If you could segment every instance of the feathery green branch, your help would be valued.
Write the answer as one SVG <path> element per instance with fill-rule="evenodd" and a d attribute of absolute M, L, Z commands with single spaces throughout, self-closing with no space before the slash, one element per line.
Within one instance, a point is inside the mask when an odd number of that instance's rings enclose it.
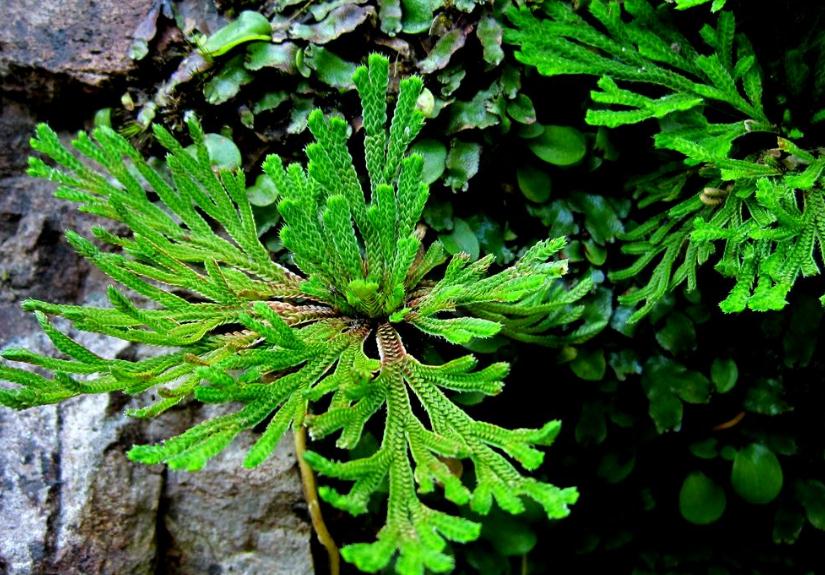
<path fill-rule="evenodd" d="M 573 325 L 583 314 L 576 302 L 592 287 L 588 281 L 568 290 L 561 278 L 567 263 L 553 260 L 564 240 L 539 241 L 513 266 L 490 275 L 491 256 L 472 263 L 465 253 L 448 259 L 438 242 L 425 247 L 416 228 L 428 196 L 420 156 L 405 154 L 424 123 L 416 104 L 422 85 L 420 78 L 402 79 L 388 130 L 387 125 L 388 61 L 375 54 L 354 75 L 363 106 L 368 185 L 363 185 L 348 149 L 349 123 L 315 110 L 307 121 L 316 141 L 307 147 L 308 165 L 285 164 L 279 156 L 268 156 L 263 167 L 279 193 L 280 235 L 299 273 L 275 262 L 258 239 L 242 172 L 212 168 L 201 125 L 193 118 L 187 123 L 194 146 L 185 147 L 158 125 L 154 134 L 167 151 L 165 172 L 154 169 L 122 136 L 104 127 L 73 142 L 80 159 L 64 147 L 51 129 L 41 124 L 31 145 L 51 162 L 33 157 L 29 173 L 58 182 L 57 195 L 80 203 L 80 209 L 124 224 L 131 232 L 120 236 L 99 227 L 95 238 L 119 249 L 112 252 L 71 231 L 66 236 L 72 246 L 125 289 L 109 288 L 110 307 L 97 308 L 26 301 L 62 358 L 6 348 L 2 356 L 51 371 L 51 378 L 9 365 L 0 367 L 0 378 L 13 385 L 0 388 L 0 403 L 17 409 L 52 403 L 85 393 L 155 391 L 158 402 L 129 412 L 135 417 L 152 417 L 185 401 L 232 404 L 235 410 L 207 420 L 159 444 L 132 447 L 130 459 L 193 471 L 200 469 L 241 433 L 266 424 L 243 462 L 249 468 L 263 463 L 289 428 L 306 424 L 316 439 L 339 431 L 338 447 L 354 448 L 371 418 L 382 412 L 385 431 L 380 449 L 372 456 L 337 463 L 310 451 L 306 458 L 321 474 L 355 482 L 347 495 L 324 486 L 319 493 L 331 504 L 356 514 L 365 512 L 368 499 L 388 478 L 387 522 L 374 543 L 349 545 L 341 553 L 364 571 L 377 571 L 395 558 L 395 571 L 407 575 L 448 571 L 454 565 L 445 541 L 466 542 L 479 536 L 479 524 L 426 506 L 420 497 L 441 485 L 448 500 L 486 514 L 494 501 L 505 510 L 518 514 L 524 496 L 540 503 L 551 518 L 564 517 L 578 494 L 523 475 L 510 460 L 535 471 L 560 428 L 557 421 L 538 429 L 509 430 L 475 420 L 450 400 L 450 392 L 500 393 L 509 366 L 500 362 L 476 371 L 472 355 L 437 366 L 422 364 L 406 352 L 397 329 L 400 323 L 460 345 L 499 333 L 518 339 L 551 345 L 585 338 L 601 326 Z M 47 316 L 64 316 L 76 329 L 173 349 L 141 361 L 100 358 L 54 327 Z M 476 470 L 472 482 L 453 473 L 444 458 L 468 459 Z M 368 357 L 366 343 L 374 335 L 381 356 Z"/>
<path fill-rule="evenodd" d="M 663 200 L 678 202 L 624 234 L 622 251 L 637 258 L 628 268 L 609 273 L 612 280 L 628 280 L 653 267 L 648 283 L 619 297 L 621 304 L 639 306 L 629 321 L 639 321 L 669 291 L 685 282 L 690 291 L 696 287 L 696 269 L 718 251 L 722 253 L 715 266 L 720 273 L 736 280 L 730 294 L 719 306 L 726 312 L 781 309 L 797 277 L 819 274 L 822 259 L 822 158 L 803 150 L 786 138 L 778 137 L 776 148 L 746 157 L 736 157 L 736 142 L 754 132 L 776 132 L 763 108 L 762 74 L 751 45 L 743 35 L 737 34 L 733 14 L 720 11 L 716 26 L 704 26 L 699 33 L 706 47 L 697 49 L 667 20 L 668 7 L 655 8 L 646 0 L 594 0 L 588 3 L 588 19 L 579 14 L 566 3 L 553 1 L 541 5 L 546 17 L 538 18 L 527 8 L 511 8 L 507 13 L 514 27 L 506 31 L 505 38 L 519 47 L 515 57 L 547 76 L 571 74 L 596 76 L 598 89 L 590 93 L 595 105 L 585 113 L 586 123 L 613 128 L 655 119 L 661 123 L 654 147 L 678 153 L 684 160 L 684 167 L 655 172 L 662 182 L 645 181 L 636 188 L 641 207 Z M 722 113 L 738 119 L 727 124 L 709 120 Z M 658 191 L 664 187 L 672 191 L 664 196 Z M 682 1 L 680 8 L 699 3 Z M 714 12 L 723 5 L 714 2 Z M 820 261 L 814 255 L 819 245 Z"/>

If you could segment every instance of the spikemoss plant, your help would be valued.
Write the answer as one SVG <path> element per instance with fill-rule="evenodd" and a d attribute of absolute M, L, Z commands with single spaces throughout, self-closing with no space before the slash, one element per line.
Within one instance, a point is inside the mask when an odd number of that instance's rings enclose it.
<path fill-rule="evenodd" d="M 825 260 L 825 201 L 822 194 L 825 159 L 820 148 L 806 150 L 796 141 L 803 135 L 774 124 L 766 112 L 763 75 L 749 39 L 737 31 L 733 13 L 720 11 L 715 26 L 706 25 L 698 32 L 704 45 L 697 47 L 670 22 L 667 6 L 653 6 L 648 0 L 593 0 L 577 13 L 568 3 L 554 0 L 542 3 L 540 19 L 528 7 L 507 10 L 513 26 L 504 36 L 519 47 L 515 57 L 545 75 L 589 75 L 599 77 L 585 121 L 592 125 L 613 128 L 653 120 L 660 122 L 654 143 L 657 148 L 674 152 L 684 159 L 683 169 L 666 168 L 651 175 L 656 184 L 637 188 L 640 207 L 664 201 L 680 200 L 623 235 L 622 251 L 637 258 L 628 268 L 611 272 L 611 281 L 633 280 L 652 268 L 648 283 L 619 297 L 620 304 L 639 307 L 629 320 L 633 323 L 648 314 L 669 291 L 685 283 L 689 291 L 697 287 L 697 268 L 717 255 L 715 269 L 735 282 L 720 307 L 725 312 L 782 310 L 788 303 L 787 296 L 799 278 L 821 274 Z M 745 155 L 756 134 L 774 134 L 776 147 Z M 687 183 L 689 175 L 696 175 L 702 184 Z M 689 7 L 700 2 L 682 1 L 678 7 Z M 719 9 L 724 2 L 714 2 L 713 9 Z"/>
<path fill-rule="evenodd" d="M 447 572 L 454 566 L 445 541 L 467 542 L 479 536 L 479 523 L 426 506 L 419 496 L 441 488 L 448 500 L 484 515 L 495 502 L 511 514 L 524 510 L 523 497 L 537 501 L 551 518 L 564 517 L 578 494 L 521 474 L 512 461 L 535 471 L 560 428 L 557 420 L 536 429 L 507 429 L 474 419 L 450 399 L 451 391 L 499 394 L 509 365 L 499 362 L 477 370 L 475 357 L 466 355 L 439 365 L 426 365 L 407 352 L 401 334 L 419 338 L 418 331 L 459 345 L 500 333 L 529 341 L 552 343 L 562 336 L 544 335 L 548 329 L 576 322 L 583 310 L 574 303 L 591 287 L 587 281 L 567 290 L 560 279 L 567 264 L 549 259 L 564 246 L 561 239 L 540 242 L 525 252 L 515 265 L 490 275 L 491 256 L 473 262 L 463 253 L 448 260 L 439 242 L 423 248 L 423 228 L 416 227 L 429 192 L 422 180 L 422 157 L 405 153 L 424 122 L 415 105 L 423 83 L 416 76 L 402 80 L 390 126 L 387 131 L 388 60 L 374 54 L 353 76 L 362 102 L 368 193 L 364 191 L 347 146 L 349 126 L 344 119 L 313 112 L 308 122 L 316 141 L 307 147 L 308 168 L 269 155 L 263 168 L 276 184 L 283 223 L 280 235 L 299 273 L 275 262 L 257 236 L 242 171 L 213 170 L 200 125 L 192 118 L 188 124 L 195 151 L 183 147 L 165 128 L 154 126 L 155 137 L 167 149 L 166 172 L 158 172 L 122 137 L 104 126 L 72 142 L 82 160 L 65 149 L 51 129 L 41 124 L 31 145 L 54 164 L 32 157 L 30 174 L 58 182 L 57 196 L 80 203 L 80 209 L 125 224 L 132 232 L 121 236 L 96 227 L 97 240 L 121 248 L 114 253 L 73 232 L 66 233 L 71 246 L 133 294 L 109 287 L 110 307 L 99 308 L 25 301 L 63 358 L 46 357 L 23 349 L 5 349 L 4 358 L 44 368 L 52 377 L 6 365 L 0 368 L 0 378 L 15 385 L 0 389 L 0 404 L 19 409 L 60 401 L 83 394 L 119 391 L 132 394 L 153 390 L 160 400 L 129 413 L 136 417 L 153 417 L 184 401 L 236 404 L 236 411 L 207 420 L 160 444 L 134 446 L 128 453 L 133 461 L 196 471 L 246 429 L 266 425 L 243 463 L 251 468 L 266 460 L 286 430 L 307 426 L 315 439 L 338 433 L 338 447 L 355 448 L 369 420 L 381 411 L 385 422 L 380 447 L 368 457 L 337 462 L 311 451 L 304 458 L 322 475 L 355 483 L 346 494 L 322 486 L 320 496 L 332 505 L 355 514 L 366 513 L 370 497 L 388 481 L 387 521 L 374 542 L 345 546 L 343 556 L 364 571 L 375 572 L 394 560 L 397 573 Z M 77 329 L 167 348 L 162 354 L 138 361 L 99 358 L 50 324 L 49 315 L 66 317 Z M 457 475 L 447 463 L 449 457 L 471 461 L 473 474 Z M 568 337 L 580 338 L 586 328 L 568 331 Z M 369 354 L 371 337 L 377 344 L 377 358 Z"/>

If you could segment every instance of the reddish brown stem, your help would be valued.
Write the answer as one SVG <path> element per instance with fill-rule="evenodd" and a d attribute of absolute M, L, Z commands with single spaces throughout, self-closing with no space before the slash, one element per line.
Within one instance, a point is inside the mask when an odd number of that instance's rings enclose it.
<path fill-rule="evenodd" d="M 326 550 L 328 555 L 330 575 L 340 575 L 340 554 L 337 546 L 324 521 L 318 496 L 314 473 L 304 459 L 304 454 L 306 450 L 306 428 L 301 424 L 294 432 L 294 439 L 295 449 L 300 471 L 305 499 L 307 503 L 312 524 L 319 541 Z"/>

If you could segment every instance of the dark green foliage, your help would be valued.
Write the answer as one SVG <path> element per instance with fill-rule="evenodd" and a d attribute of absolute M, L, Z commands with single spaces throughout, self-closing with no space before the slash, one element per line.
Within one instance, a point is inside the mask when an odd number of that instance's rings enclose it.
<path fill-rule="evenodd" d="M 75 235 L 70 240 L 122 282 L 104 310 L 29 302 L 60 353 L 52 358 L 7 348 L 5 358 L 39 366 L 35 373 L 2 366 L 6 402 L 35 403 L 98 390 L 149 391 L 161 400 L 133 412 L 145 418 L 181 402 L 225 402 L 237 410 L 157 446 L 137 446 L 133 457 L 195 469 L 250 425 L 263 432 L 246 463 L 260 463 L 288 427 L 305 424 L 317 441 L 307 457 L 321 474 L 323 499 L 356 518 L 326 510 L 334 538 L 343 544 L 365 539 L 354 531 L 378 532 L 377 541 L 346 546 L 347 571 L 418 572 L 455 568 L 456 573 L 495 575 L 580 572 L 748 574 L 818 572 L 825 519 L 821 280 L 815 276 L 822 264 L 822 129 L 825 89 L 825 11 L 815 3 L 679 0 L 495 3 L 382 1 L 242 4 L 265 15 L 272 38 L 257 37 L 261 19 L 227 10 L 228 27 L 214 35 L 209 67 L 173 101 L 158 107 L 175 136 L 177 111 L 194 106 L 204 118 L 207 162 L 196 144 L 173 156 L 157 175 L 171 191 L 158 190 L 134 151 L 123 154 L 125 170 L 106 158 L 101 178 L 64 170 L 51 176 L 74 179 L 59 192 L 137 231 L 122 238 L 97 229 L 99 252 Z M 84 328 L 149 343 L 175 342 L 162 358 L 136 364 L 92 356 L 48 323 L 57 314 Z M 207 176 L 216 173 L 223 189 L 245 156 L 247 171 L 274 145 L 280 153 L 245 191 L 256 223 L 254 235 L 234 194 L 229 215 Z M 544 482 L 557 476 L 583 493 L 570 517 L 558 523 L 575 494 Z M 389 55 L 354 74 L 355 63 L 375 49 Z M 555 439 L 552 461 L 541 464 L 542 447 Z M 455 357 L 450 344 L 461 344 L 478 356 Z M 191 203 L 169 210 L 184 189 Z M 558 277 L 568 266 L 581 283 Z M 312 109 L 339 110 L 347 121 Z M 356 118 L 356 90 L 366 109 Z M 568 243 L 535 241 L 567 235 Z M 564 262 L 547 259 L 555 249 Z"/>
<path fill-rule="evenodd" d="M 130 135 L 147 130 L 151 121 L 162 116 L 164 125 L 181 128 L 181 112 L 189 107 L 205 108 L 210 117 L 216 114 L 241 137 L 263 142 L 288 142 L 296 151 L 303 146 L 309 111 L 333 103 L 344 113 L 349 102 L 339 96 L 356 88 L 352 78 L 357 62 L 365 59 L 371 50 L 381 50 L 389 56 L 392 79 L 418 72 L 426 84 L 418 102 L 426 117 L 443 123 L 429 134 L 451 153 L 430 155 L 430 147 L 419 150 L 429 162 L 440 166 L 439 182 L 454 190 L 468 191 L 469 181 L 478 174 L 483 140 L 537 122 L 534 104 L 522 89 L 521 71 L 505 54 L 502 44 L 502 10 L 509 4 L 463 0 L 457 3 L 440 0 L 328 0 L 305 5 L 298 2 L 247 3 L 239 14 L 225 5 L 227 23 L 216 29 L 210 18 L 196 21 L 182 8 L 172 5 L 180 32 L 191 51 L 184 59 L 170 49 L 154 56 L 171 58 L 179 68 L 156 87 L 154 95 L 138 93 L 139 113 L 115 113 L 115 127 L 125 114 L 129 119 L 119 128 Z M 474 62 L 469 70 L 464 61 Z"/>
<path fill-rule="evenodd" d="M 301 274 L 275 262 L 259 240 L 242 172 L 213 166 L 201 127 L 193 117 L 187 122 L 194 147 L 185 149 L 165 128 L 154 126 L 157 141 L 167 149 L 167 173 L 156 172 L 124 138 L 105 126 L 72 142 L 84 161 L 71 154 L 48 126 L 40 125 L 31 145 L 54 163 L 32 157 L 29 174 L 58 182 L 57 196 L 80 203 L 82 210 L 125 224 L 133 233 L 121 236 L 96 227 L 96 239 L 121 248 L 113 254 L 71 231 L 66 237 L 76 250 L 133 294 L 109 288 L 110 307 L 94 308 L 26 301 L 64 360 L 7 348 L 3 357 L 52 370 L 52 378 L 5 366 L 0 375 L 15 386 L 1 389 L 0 402 L 16 409 L 57 402 L 80 394 L 122 391 L 131 394 L 154 390 L 162 399 L 130 414 L 137 417 L 152 417 L 185 400 L 237 405 L 235 412 L 210 419 L 160 444 L 135 446 L 128 457 L 142 463 L 166 463 L 174 469 L 199 470 L 243 431 L 267 424 L 243 463 L 250 468 L 262 463 L 289 427 L 306 424 L 315 438 L 339 432 L 338 447 L 355 448 L 369 419 L 387 409 L 380 449 L 368 457 L 336 463 L 312 451 L 306 458 L 323 475 L 355 482 L 346 495 L 324 486 L 320 495 L 333 505 L 354 514 L 365 513 L 370 496 L 389 480 L 387 520 L 375 543 L 345 546 L 343 556 L 364 571 L 377 572 L 397 556 L 395 570 L 405 574 L 449 571 L 454 564 L 445 542 L 467 542 L 479 536 L 479 523 L 426 506 L 418 496 L 442 485 L 446 499 L 485 515 L 494 503 L 512 514 L 524 510 L 524 497 L 536 501 L 550 518 L 563 518 L 578 494 L 523 475 L 510 461 L 535 471 L 560 428 L 557 420 L 537 429 L 507 429 L 473 419 L 450 399 L 450 392 L 498 394 L 509 365 L 499 362 L 475 371 L 476 359 L 470 354 L 440 365 L 425 365 L 407 353 L 396 326 L 405 325 L 461 345 L 498 334 L 543 344 L 582 340 L 595 330 L 592 324 L 547 335 L 580 319 L 585 309 L 575 303 L 591 289 L 587 280 L 568 290 L 560 279 L 567 262 L 550 260 L 565 245 L 563 240 L 542 241 L 527 249 L 513 265 L 490 275 L 492 254 L 472 262 L 465 252 L 448 258 L 438 241 L 426 247 L 417 225 L 428 196 L 421 155 L 406 155 L 424 120 L 416 104 L 423 83 L 416 76 L 402 80 L 388 129 L 388 59 L 375 55 L 352 77 L 362 101 L 368 187 L 364 187 L 348 150 L 349 124 L 341 117 L 312 112 L 307 122 L 316 140 L 306 148 L 307 167 L 270 155 L 263 168 L 273 182 L 283 223 L 279 236 Z M 96 356 L 51 326 L 47 315 L 65 316 L 78 329 L 174 349 L 142 361 L 108 360 Z M 443 458 L 467 459 L 473 464 L 474 480 L 471 485 L 454 475 Z M 376 340 L 380 357 L 372 358 L 364 350 L 370 336 Z M 309 405 L 329 396 L 326 410 L 309 412 Z"/>
<path fill-rule="evenodd" d="M 547 76 L 579 74 L 598 76 L 598 89 L 590 93 L 594 103 L 599 105 L 588 110 L 585 119 L 588 124 L 613 128 L 657 118 L 661 129 L 654 139 L 656 147 L 683 155 L 685 168 L 665 168 L 638 186 L 640 206 L 665 200 L 676 204 L 624 234 L 622 250 L 638 259 L 628 268 L 610 273 L 614 281 L 630 279 L 653 266 L 648 285 L 621 296 L 620 303 L 640 306 L 630 320 L 635 321 L 648 314 L 667 292 L 686 282 L 688 290 L 695 290 L 697 268 L 717 253 L 715 269 L 736 282 L 720 308 L 729 313 L 748 308 L 759 311 L 782 309 L 797 277 L 819 274 L 825 253 L 821 177 L 825 159 L 794 144 L 764 114 L 762 72 L 748 39 L 737 33 L 733 13 L 720 12 L 715 27 L 706 26 L 700 31 L 705 47 L 695 47 L 667 21 L 668 10 L 655 8 L 645 0 L 618 2 L 595 0 L 587 5 L 592 24 L 563 2 L 549 2 L 542 7 L 548 18 L 537 18 L 527 8 L 507 12 L 515 27 L 505 37 L 519 47 L 517 58 Z M 736 143 L 760 132 L 777 134 L 776 148 L 740 157 Z M 719 124 L 715 110 L 724 106 L 737 120 Z M 662 188 L 673 190 L 666 198 L 661 195 Z"/>

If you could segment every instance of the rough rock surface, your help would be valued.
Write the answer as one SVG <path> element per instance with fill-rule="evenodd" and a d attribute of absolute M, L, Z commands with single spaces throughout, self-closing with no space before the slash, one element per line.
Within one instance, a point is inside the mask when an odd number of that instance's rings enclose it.
<path fill-rule="evenodd" d="M 55 75 L 96 87 L 108 78 L 125 73 L 134 67 L 134 62 L 127 57 L 134 33 L 141 21 L 150 11 L 154 0 L 130 0 L 125 2 L 112 0 L 2 0 L 4 25 L 0 29 L 0 76 L 33 71 L 39 75 Z M 32 75 L 25 74 L 26 80 L 31 81 Z"/>
<path fill-rule="evenodd" d="M 165 487 L 166 507 L 162 517 L 168 538 L 168 545 L 165 554 L 169 571 L 183 575 L 224 574 L 310 575 L 313 571 L 307 557 L 308 526 L 304 518 L 296 514 L 296 509 L 303 509 L 303 501 L 295 480 L 294 454 L 290 442 L 282 442 L 276 451 L 264 464 L 253 470 L 241 471 L 246 449 L 251 446 L 254 439 L 249 433 L 237 440 L 231 451 L 197 474 L 169 471 Z"/>
<path fill-rule="evenodd" d="M 19 412 L 0 409 L 0 575 L 195 574 L 301 574 L 313 572 L 309 547 L 310 528 L 303 509 L 300 485 L 289 441 L 264 465 L 252 472 L 239 465 L 251 437 L 238 442 L 200 473 L 189 475 L 131 463 L 124 456 L 131 443 L 157 440 L 182 430 L 205 416 L 192 407 L 176 410 L 149 424 L 122 416 L 127 397 L 115 395 L 78 398 L 57 406 L 50 406 Z M 88 236 L 89 227 L 98 222 L 51 196 L 52 186 L 24 176 L 28 144 L 35 122 L 33 109 L 45 109 L 37 82 L 23 88 L 5 77 L 0 88 L 0 348 L 13 345 L 46 352 L 51 346 L 31 316 L 20 311 L 20 302 L 28 297 L 71 303 L 104 301 L 108 280 L 77 257 L 61 236 L 64 229 L 75 229 Z M 47 80 L 60 89 L 59 82 L 84 82 L 95 96 L 116 99 L 99 80 L 119 74 L 133 65 L 124 55 L 129 45 L 128 33 L 148 10 L 151 0 L 128 2 L 105 1 L 35 2 L 11 0 L 2 4 L 6 23 L 0 33 L 0 75 L 17 70 L 53 74 Z M 99 354 L 110 357 L 139 355 L 143 351 L 105 337 L 69 332 Z M 37 119 L 57 121 L 68 130 L 81 128 L 81 119 L 67 121 L 62 107 Z"/>

